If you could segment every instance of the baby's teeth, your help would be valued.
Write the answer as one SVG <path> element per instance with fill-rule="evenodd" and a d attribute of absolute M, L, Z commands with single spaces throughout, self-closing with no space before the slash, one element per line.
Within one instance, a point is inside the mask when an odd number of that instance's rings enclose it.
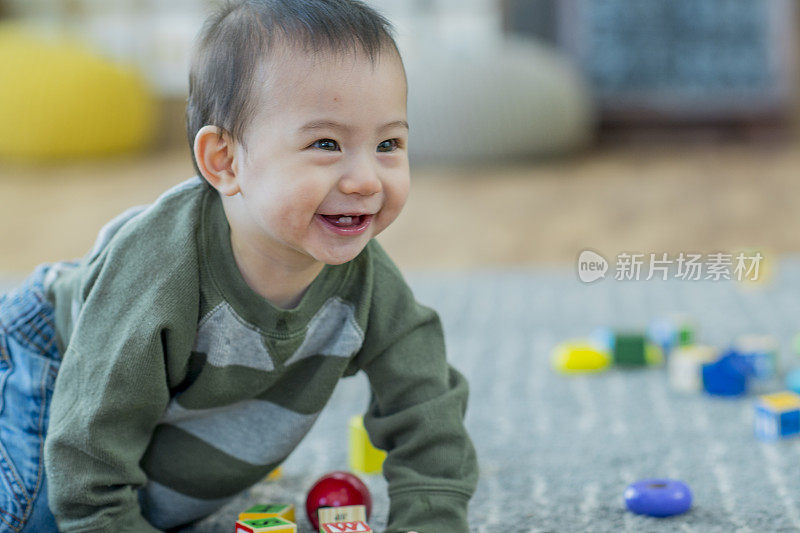
<path fill-rule="evenodd" d="M 344 224 L 348 225 L 352 223 L 352 217 L 348 216 L 343 216 L 338 219 L 338 223 L 340 224 Z"/>

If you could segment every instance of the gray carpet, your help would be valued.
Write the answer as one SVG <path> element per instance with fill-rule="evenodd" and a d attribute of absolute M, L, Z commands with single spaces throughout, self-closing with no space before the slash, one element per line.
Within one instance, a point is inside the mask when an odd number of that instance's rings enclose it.
<path fill-rule="evenodd" d="M 770 333 L 781 341 L 784 368 L 796 365 L 790 341 L 800 329 L 800 259 L 781 262 L 772 284 L 751 289 L 732 282 L 643 281 L 621 282 L 608 279 L 589 286 L 581 284 L 573 272 L 540 270 L 484 272 L 458 275 L 418 274 L 408 277 L 420 301 L 438 308 L 444 324 L 450 359 L 470 379 L 472 394 L 466 422 L 479 452 L 481 479 L 470 509 L 471 531 L 486 533 L 527 532 L 694 531 L 700 533 L 740 531 L 767 532 L 800 531 L 800 438 L 766 445 L 754 439 L 752 427 L 752 396 L 741 399 L 717 399 L 701 395 L 679 395 L 670 390 L 664 369 L 617 371 L 586 377 L 561 377 L 549 369 L 551 347 L 565 338 L 585 335 L 598 325 L 643 329 L 651 318 L 674 312 L 686 312 L 698 322 L 700 341 L 724 345 L 741 333 Z M 237 512 L 258 502 L 295 502 L 302 517 L 305 492 L 319 474 L 346 467 L 346 420 L 366 407 L 368 385 L 361 375 L 341 383 L 313 430 L 286 462 L 282 480 L 261 483 L 216 514 L 183 533 L 214 533 L 230 531 Z M 688 514 L 667 519 L 646 518 L 626 512 L 621 498 L 626 485 L 640 478 L 664 476 L 682 479 L 693 489 L 695 504 Z M 381 476 L 365 477 L 375 502 L 371 524 L 378 532 L 385 524 L 388 502 Z M 301 517 L 299 532 L 313 531 Z"/>

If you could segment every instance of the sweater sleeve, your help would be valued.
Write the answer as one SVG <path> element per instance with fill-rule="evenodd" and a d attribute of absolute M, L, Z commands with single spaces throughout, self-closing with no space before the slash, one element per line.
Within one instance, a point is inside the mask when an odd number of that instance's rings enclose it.
<path fill-rule="evenodd" d="M 143 518 L 138 499 L 138 490 L 148 479 L 139 464 L 156 425 L 169 401 L 169 353 L 189 353 L 197 315 L 196 302 L 197 287 L 185 264 L 178 265 L 161 262 L 166 257 L 150 256 L 141 261 L 141 249 L 111 250 L 88 266 L 82 293 L 83 301 L 56 380 L 45 447 L 45 463 L 49 503 L 61 532 L 116 531 L 130 533 L 150 533 L 158 531 Z"/>
<path fill-rule="evenodd" d="M 388 452 L 383 469 L 389 485 L 390 511 L 386 533 L 405 533 L 412 530 L 421 533 L 464 533 L 468 531 L 467 506 L 477 484 L 478 470 L 475 450 L 463 424 L 468 396 L 468 386 L 464 376 L 446 362 L 443 331 L 439 317 L 433 310 L 417 303 L 398 271 L 391 271 L 393 280 L 376 278 L 362 368 L 368 376 L 372 393 L 369 409 L 365 415 L 365 426 L 373 443 Z"/>

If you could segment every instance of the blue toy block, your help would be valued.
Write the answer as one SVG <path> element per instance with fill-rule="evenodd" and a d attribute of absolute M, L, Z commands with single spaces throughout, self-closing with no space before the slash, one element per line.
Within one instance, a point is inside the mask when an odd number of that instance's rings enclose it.
<path fill-rule="evenodd" d="M 790 391 L 777 393 L 761 396 L 755 406 L 755 432 L 757 437 L 762 440 L 771 441 L 800 434 L 800 395 Z"/>
<path fill-rule="evenodd" d="M 712 395 L 725 396 L 737 396 L 745 394 L 747 390 L 747 377 L 750 371 L 746 362 L 735 351 L 730 351 L 725 354 L 717 361 L 703 365 L 702 371 L 703 387 L 706 392 Z"/>

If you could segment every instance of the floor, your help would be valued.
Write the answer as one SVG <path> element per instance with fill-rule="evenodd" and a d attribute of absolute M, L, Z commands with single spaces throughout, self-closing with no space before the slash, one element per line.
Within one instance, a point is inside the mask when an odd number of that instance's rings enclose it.
<path fill-rule="evenodd" d="M 621 252 L 710 252 L 760 249 L 771 255 L 800 251 L 800 210 L 795 207 L 800 193 L 800 142 L 785 141 L 778 143 L 731 143 L 611 145 L 566 158 L 543 161 L 520 161 L 464 167 L 412 165 L 412 192 L 402 216 L 380 238 L 402 269 L 463 270 L 496 266 L 571 265 L 582 249 L 591 248 L 610 258 Z M 174 149 L 141 157 L 126 156 L 96 161 L 42 166 L 3 163 L 0 167 L 0 250 L 0 274 L 22 275 L 40 262 L 79 257 L 89 249 L 101 225 L 128 206 L 151 202 L 161 191 L 193 174 L 187 151 Z"/>

